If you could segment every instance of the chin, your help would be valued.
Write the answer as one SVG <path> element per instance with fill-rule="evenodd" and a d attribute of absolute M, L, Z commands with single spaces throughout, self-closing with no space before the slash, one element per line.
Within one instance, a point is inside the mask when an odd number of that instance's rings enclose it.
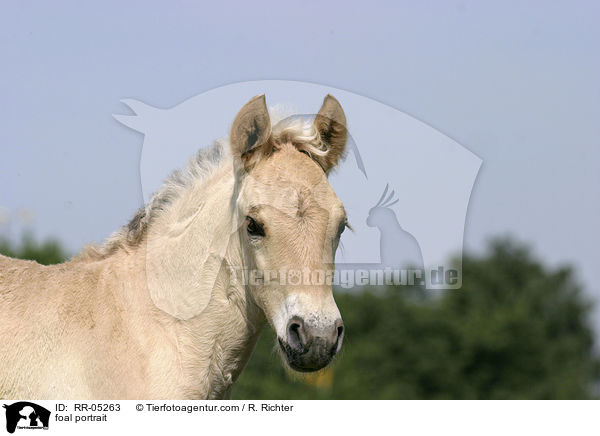
<path fill-rule="evenodd" d="M 312 347 L 308 350 L 300 352 L 289 346 L 285 341 L 278 337 L 279 352 L 286 365 L 293 370 L 300 373 L 307 373 L 319 371 L 329 365 L 333 359 L 335 354 L 335 350 L 326 347 L 317 345 Z"/>

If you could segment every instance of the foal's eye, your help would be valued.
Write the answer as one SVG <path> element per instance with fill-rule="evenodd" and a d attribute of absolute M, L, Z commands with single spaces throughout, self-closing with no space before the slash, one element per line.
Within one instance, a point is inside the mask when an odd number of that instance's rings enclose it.
<path fill-rule="evenodd" d="M 251 217 L 247 216 L 246 218 L 247 224 L 247 232 L 249 236 L 254 237 L 261 237 L 265 236 L 264 228 L 261 224 L 257 222 Z"/>
<path fill-rule="evenodd" d="M 339 238 L 347 227 L 350 228 L 347 217 L 344 220 L 340 222 L 338 229 L 338 238 Z"/>

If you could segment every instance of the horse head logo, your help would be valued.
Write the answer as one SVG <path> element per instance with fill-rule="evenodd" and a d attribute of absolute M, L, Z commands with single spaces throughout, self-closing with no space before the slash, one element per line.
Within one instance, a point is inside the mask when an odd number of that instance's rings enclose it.
<path fill-rule="evenodd" d="M 20 401 L 9 405 L 2 405 L 6 410 L 6 428 L 8 433 L 14 433 L 18 426 L 21 428 L 41 428 L 48 429 L 50 416 L 51 412 L 47 409 L 34 403 L 24 401 Z"/>

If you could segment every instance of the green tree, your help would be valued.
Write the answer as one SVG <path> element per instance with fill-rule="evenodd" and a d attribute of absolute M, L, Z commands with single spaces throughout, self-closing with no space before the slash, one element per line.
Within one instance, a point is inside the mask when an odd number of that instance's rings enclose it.
<path fill-rule="evenodd" d="M 41 264 L 46 265 L 64 262 L 69 256 L 58 240 L 50 239 L 40 243 L 29 233 L 23 235 L 20 244 L 11 243 L 8 239 L 0 239 L 0 253 L 7 256 L 21 259 L 34 260 Z"/>

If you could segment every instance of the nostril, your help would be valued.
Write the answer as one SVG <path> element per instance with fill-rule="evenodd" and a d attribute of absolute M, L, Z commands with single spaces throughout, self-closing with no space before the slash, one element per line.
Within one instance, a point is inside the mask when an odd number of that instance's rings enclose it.
<path fill-rule="evenodd" d="M 302 340 L 300 338 L 300 328 L 301 328 L 300 324 L 296 323 L 292 323 L 288 328 L 288 334 L 294 338 L 298 340 Z"/>
<path fill-rule="evenodd" d="M 303 320 L 298 317 L 294 317 L 288 322 L 287 333 L 287 341 L 289 346 L 298 351 L 303 352 L 305 351 L 305 344 L 306 344 L 303 326 L 304 326 Z"/>
<path fill-rule="evenodd" d="M 337 337 L 335 345 L 335 349 L 336 353 L 340 351 L 342 344 L 345 330 L 344 325 L 341 319 L 336 320 L 337 332 Z"/>

